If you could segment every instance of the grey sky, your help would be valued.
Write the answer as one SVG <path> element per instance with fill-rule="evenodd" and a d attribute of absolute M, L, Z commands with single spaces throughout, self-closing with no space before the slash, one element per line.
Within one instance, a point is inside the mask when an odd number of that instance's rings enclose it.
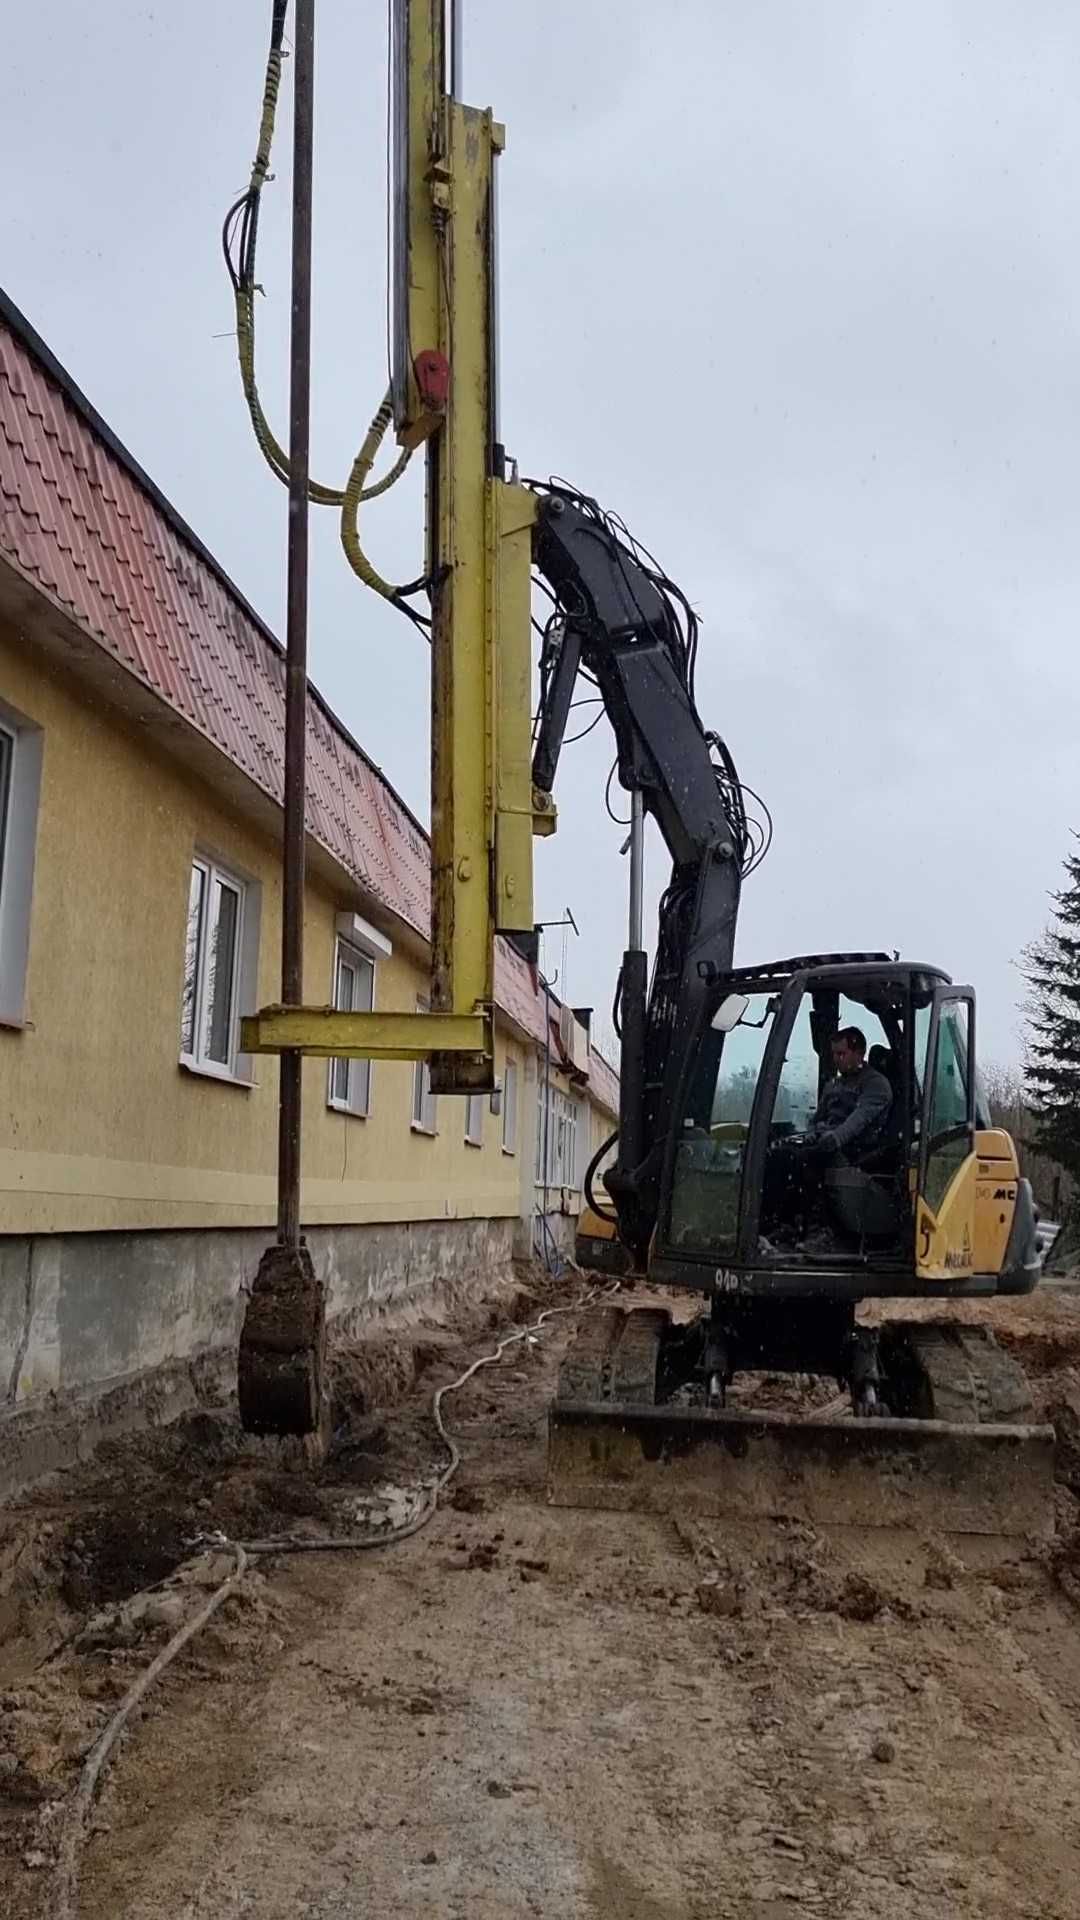
<path fill-rule="evenodd" d="M 1075 748 L 1080 691 L 1078 248 L 1080 11 L 1052 0 L 668 0 L 662 5 L 467 0 L 466 96 L 508 121 L 502 188 L 504 436 L 527 472 L 560 472 L 617 509 L 690 595 L 703 618 L 699 703 L 775 813 L 775 848 L 745 894 L 740 958 L 878 944 L 939 963 L 978 987 L 984 1059 L 1017 1054 L 1015 955 L 1043 923 L 1072 823 L 1080 825 Z M 218 228 L 251 163 L 270 4 L 147 6 L 119 0 L 97 11 L 44 0 L 6 21 L 0 112 L 7 152 L 0 278 L 85 390 L 266 617 L 281 630 L 285 499 L 254 449 L 239 394 Z M 384 6 L 320 0 L 317 140 L 315 469 L 338 485 L 384 385 Z M 329 514 L 315 517 L 312 674 L 346 721 L 417 811 L 427 813 L 427 650 L 351 579 Z M 625 870 L 601 798 L 612 749 L 603 723 L 563 764 L 560 836 L 538 851 L 538 909 L 546 919 L 571 904 L 584 936 L 568 950 L 568 995 L 606 1013 L 624 935 Z M 289 123 L 285 112 L 261 232 L 261 373 L 269 408 L 284 430 Z M 402 578 L 417 572 L 421 523 L 415 482 L 367 513 L 372 557 Z M 654 894 L 665 868 L 658 841 L 649 851 Z"/>

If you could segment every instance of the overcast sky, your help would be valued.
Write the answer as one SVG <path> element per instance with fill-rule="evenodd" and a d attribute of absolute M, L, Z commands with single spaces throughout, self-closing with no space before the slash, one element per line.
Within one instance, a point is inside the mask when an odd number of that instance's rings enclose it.
<path fill-rule="evenodd" d="M 698 700 L 775 814 L 775 848 L 746 890 L 739 940 L 741 961 L 825 948 L 883 947 L 935 962 L 978 988 L 984 1060 L 1019 1053 L 1016 955 L 1043 924 L 1078 804 L 1080 401 L 1079 10 L 1067 0 L 568 0 L 466 0 L 466 96 L 508 122 L 502 177 L 503 436 L 526 472 L 563 473 L 619 511 L 691 597 L 703 620 Z M 252 444 L 235 372 L 230 295 L 217 244 L 222 212 L 249 177 L 270 11 L 269 0 L 190 0 L 178 7 L 43 0 L 5 20 L 0 116 L 8 156 L 0 221 L 0 279 L 88 395 L 270 623 L 283 630 L 285 499 Z M 319 0 L 314 470 L 339 485 L 385 382 L 385 6 Z M 314 517 L 312 677 L 412 806 L 427 818 L 427 650 L 347 572 L 332 513 Z M 565 955 L 568 997 L 606 1012 L 624 936 L 625 865 L 601 795 L 612 751 L 603 725 L 566 757 L 558 796 L 564 831 L 538 850 L 538 912 L 553 919 L 569 904 L 582 930 Z M 289 124 L 286 112 L 261 226 L 261 373 L 268 409 L 284 434 Z M 421 519 L 417 486 L 407 483 L 365 521 L 371 556 L 397 578 L 419 571 Z M 648 858 L 653 896 L 666 866 L 655 839 Z"/>

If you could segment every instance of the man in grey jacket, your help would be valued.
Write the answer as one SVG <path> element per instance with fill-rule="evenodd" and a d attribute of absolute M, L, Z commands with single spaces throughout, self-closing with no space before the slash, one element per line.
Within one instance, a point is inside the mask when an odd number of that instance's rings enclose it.
<path fill-rule="evenodd" d="M 841 1030 L 832 1038 L 831 1049 L 835 1075 L 825 1086 L 812 1120 L 810 1151 L 827 1155 L 842 1154 L 847 1161 L 870 1150 L 881 1139 L 894 1098 L 888 1077 L 866 1062 L 867 1041 L 861 1030 L 853 1026 Z"/>
<path fill-rule="evenodd" d="M 782 1235 L 789 1234 L 800 1217 L 805 1225 L 821 1212 L 826 1169 L 853 1163 L 882 1143 L 894 1097 L 888 1076 L 866 1063 L 866 1036 L 856 1027 L 847 1027 L 834 1036 L 830 1045 L 835 1073 L 823 1089 L 808 1134 L 800 1141 L 777 1141 L 768 1154 L 762 1220 Z M 805 1251 L 823 1251 L 815 1245 L 803 1243 Z"/>

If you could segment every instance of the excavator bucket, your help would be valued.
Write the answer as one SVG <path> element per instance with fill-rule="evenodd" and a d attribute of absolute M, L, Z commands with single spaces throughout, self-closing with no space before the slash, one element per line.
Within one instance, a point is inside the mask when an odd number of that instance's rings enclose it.
<path fill-rule="evenodd" d="M 723 1410 L 656 1400 L 669 1315 L 650 1308 L 626 1314 L 610 1308 L 589 1316 L 561 1366 L 558 1394 L 549 1414 L 548 1499 L 554 1505 L 706 1516 L 723 1519 L 798 1519 L 829 1527 L 937 1529 L 949 1533 L 1023 1537 L 1048 1535 L 1053 1525 L 1054 1431 L 1047 1425 L 933 1418 L 826 1418 L 741 1409 Z"/>

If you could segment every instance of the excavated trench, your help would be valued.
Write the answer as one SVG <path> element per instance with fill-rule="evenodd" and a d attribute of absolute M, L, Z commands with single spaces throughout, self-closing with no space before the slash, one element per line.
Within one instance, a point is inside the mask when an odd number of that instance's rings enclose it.
<path fill-rule="evenodd" d="M 1059 1422 L 1058 1537 L 1045 1549 L 958 1552 L 944 1539 L 825 1535 L 803 1525 L 718 1529 L 673 1517 L 554 1512 L 543 1503 L 544 1412 L 569 1320 L 474 1379 L 448 1412 L 465 1464 L 442 1510 L 424 1535 L 377 1556 L 261 1561 L 161 1683 L 115 1759 L 87 1840 L 80 1911 L 87 1919 L 315 1915 L 605 1916 L 660 1920 L 858 1911 L 881 1920 L 1066 1920 L 1080 1866 L 1080 1535 L 1080 1296 L 1050 1290 L 1030 1300 L 972 1309 L 1029 1368 L 1040 1411 Z M 190 1607 L 228 1568 L 216 1537 L 338 1532 L 392 1503 L 439 1459 L 429 1395 L 492 1344 L 491 1330 L 576 1294 L 531 1274 L 459 1323 L 389 1327 L 335 1357 L 334 1446 L 317 1470 L 281 1446 L 247 1439 L 226 1407 L 103 1447 L 93 1461 L 26 1494 L 0 1516 L 0 1871 L 12 1920 L 46 1915 L 65 1794 L 117 1700 Z M 757 1392 L 782 1403 L 792 1383 L 763 1379 Z"/>

